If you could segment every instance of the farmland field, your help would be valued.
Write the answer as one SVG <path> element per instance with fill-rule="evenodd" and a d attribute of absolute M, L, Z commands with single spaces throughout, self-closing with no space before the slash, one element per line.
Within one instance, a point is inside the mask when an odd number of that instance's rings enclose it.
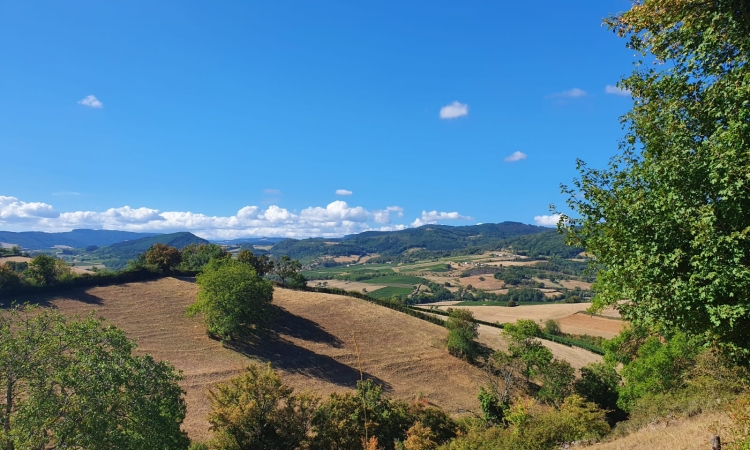
<path fill-rule="evenodd" d="M 441 342 L 447 335 L 445 328 L 367 302 L 343 296 L 276 289 L 273 301 L 280 311 L 272 337 L 241 348 L 241 352 L 232 351 L 207 338 L 202 323 L 185 317 L 185 308 L 195 300 L 197 286 L 189 279 L 166 278 L 161 280 L 71 291 L 57 296 L 30 296 L 17 299 L 56 308 L 66 315 L 84 315 L 92 311 L 121 328 L 138 343 L 138 352 L 149 353 L 159 360 L 168 360 L 183 372 L 188 412 L 184 427 L 195 440 L 209 437 L 208 425 L 205 418 L 210 409 L 205 390 L 212 384 L 232 377 L 253 361 L 270 362 L 279 370 L 287 383 L 296 389 L 311 390 L 321 395 L 353 389 L 359 376 L 353 338 L 357 339 L 366 376 L 383 385 L 386 392 L 395 398 L 412 399 L 418 393 L 450 413 L 478 412 L 477 391 L 485 379 L 480 370 L 449 355 Z"/>

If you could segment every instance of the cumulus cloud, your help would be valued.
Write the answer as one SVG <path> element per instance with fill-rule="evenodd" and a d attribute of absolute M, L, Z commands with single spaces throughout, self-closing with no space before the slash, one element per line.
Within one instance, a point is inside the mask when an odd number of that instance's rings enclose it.
<path fill-rule="evenodd" d="M 517 151 L 504 158 L 505 163 L 506 162 L 515 162 L 527 159 L 527 155 L 521 151 Z"/>
<path fill-rule="evenodd" d="M 350 196 L 354 193 L 350 190 L 342 189 L 337 189 L 335 192 L 336 195 L 345 196 Z"/>
<path fill-rule="evenodd" d="M 534 224 L 541 226 L 556 226 L 559 221 L 561 217 L 561 214 L 553 214 L 551 215 L 540 215 L 534 217 Z"/>
<path fill-rule="evenodd" d="M 88 107 L 97 109 L 99 108 L 103 108 L 104 104 L 98 99 L 93 95 L 89 95 L 77 102 L 79 104 Z"/>
<path fill-rule="evenodd" d="M 588 94 L 587 92 L 581 89 L 577 88 L 573 88 L 571 89 L 549 95 L 547 98 L 579 98 L 587 96 Z"/>
<path fill-rule="evenodd" d="M 391 224 L 392 219 L 404 217 L 404 209 L 398 206 L 389 206 L 382 209 L 369 210 L 360 206 L 352 206 L 343 201 L 334 201 L 323 207 L 309 207 L 297 213 L 276 205 L 271 205 L 265 208 L 251 205 L 240 208 L 235 214 L 226 216 L 213 216 L 187 211 L 161 211 L 153 208 L 125 206 L 98 211 L 75 211 L 58 213 L 51 205 L 37 202 L 25 202 L 14 197 L 0 196 L 0 227 L 23 230 L 66 231 L 76 228 L 85 228 L 151 232 L 162 232 L 189 231 L 208 239 L 231 239 L 243 237 L 283 237 L 302 238 L 315 236 L 324 237 L 336 237 L 372 230 L 396 230 L 406 228 L 405 224 Z M 443 214 L 448 218 L 455 213 L 433 213 L 425 213 L 429 217 L 438 217 Z"/>
<path fill-rule="evenodd" d="M 60 214 L 56 212 L 51 205 L 39 202 L 24 202 L 15 197 L 7 196 L 0 196 L 0 223 L 6 223 L 23 222 L 36 219 L 55 218 Z"/>
<path fill-rule="evenodd" d="M 468 115 L 469 108 L 467 104 L 463 104 L 457 101 L 452 102 L 452 103 L 441 108 L 439 115 L 441 119 L 453 119 L 464 116 Z"/>
<path fill-rule="evenodd" d="M 616 95 L 621 96 L 629 96 L 631 93 L 631 91 L 627 89 L 623 89 L 613 85 L 606 85 L 605 88 L 605 93 L 608 94 Z"/>
<path fill-rule="evenodd" d="M 473 217 L 461 215 L 457 212 L 439 212 L 435 210 L 429 212 L 423 209 L 421 216 L 413 221 L 411 224 L 412 227 L 417 227 L 429 224 L 435 224 L 439 221 L 444 220 L 473 220 Z"/>

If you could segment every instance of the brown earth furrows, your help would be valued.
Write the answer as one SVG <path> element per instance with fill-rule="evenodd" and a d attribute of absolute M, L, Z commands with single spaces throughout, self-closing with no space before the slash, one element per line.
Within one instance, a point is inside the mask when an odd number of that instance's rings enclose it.
<path fill-rule="evenodd" d="M 364 375 L 382 384 L 389 396 L 408 400 L 420 396 L 451 413 L 478 411 L 477 390 L 485 380 L 481 370 L 449 355 L 442 344 L 448 333 L 443 327 L 350 297 L 276 289 L 274 296 L 278 316 L 272 333 L 254 343 L 236 346 L 236 352 L 207 337 L 200 320 L 186 318 L 184 309 L 196 299 L 197 287 L 190 279 L 165 278 L 161 280 L 71 291 L 57 296 L 31 296 L 17 299 L 56 308 L 66 315 L 84 316 L 94 310 L 95 314 L 120 327 L 137 342 L 139 353 L 150 353 L 156 360 L 168 360 L 185 375 L 182 383 L 189 412 L 183 426 L 193 439 L 204 439 L 210 436 L 206 416 L 211 408 L 205 393 L 209 386 L 232 377 L 253 361 L 269 362 L 281 372 L 286 383 L 298 390 L 311 390 L 322 396 L 353 389 L 360 376 L 352 336 L 358 341 Z"/>

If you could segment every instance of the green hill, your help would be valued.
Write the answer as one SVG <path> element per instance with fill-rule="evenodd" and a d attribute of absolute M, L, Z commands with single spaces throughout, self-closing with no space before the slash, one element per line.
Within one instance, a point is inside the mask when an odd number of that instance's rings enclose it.
<path fill-rule="evenodd" d="M 181 249 L 190 244 L 208 244 L 209 242 L 188 232 L 179 232 L 177 233 L 165 234 L 141 238 L 136 240 L 121 242 L 105 247 L 100 248 L 92 253 L 91 256 L 103 260 L 105 265 L 109 268 L 114 269 L 119 269 L 125 266 L 129 260 L 135 259 L 141 253 L 143 253 L 155 244 L 159 243 L 169 245 Z"/>
<path fill-rule="evenodd" d="M 153 236 L 157 234 L 153 233 L 140 233 L 112 230 L 102 230 L 76 229 L 69 232 L 64 232 L 52 233 L 33 231 L 29 232 L 18 232 L 0 231 L 0 242 L 10 243 L 19 246 L 25 250 L 39 250 L 48 249 L 56 245 L 63 245 L 78 248 L 84 248 L 89 245 L 106 246 L 125 241 L 130 241 Z"/>
<path fill-rule="evenodd" d="M 393 256 L 416 258 L 426 258 L 434 256 L 447 256 L 453 254 L 466 254 L 511 247 L 525 252 L 531 256 L 551 256 L 572 257 L 582 250 L 565 246 L 563 237 L 555 231 L 548 228 L 514 222 L 456 227 L 441 225 L 428 225 L 417 228 L 390 232 L 367 232 L 338 239 L 327 239 L 317 238 L 300 240 L 290 239 L 278 243 L 270 250 L 273 255 L 287 255 L 299 259 L 332 256 L 362 255 L 376 253 L 393 260 Z"/>

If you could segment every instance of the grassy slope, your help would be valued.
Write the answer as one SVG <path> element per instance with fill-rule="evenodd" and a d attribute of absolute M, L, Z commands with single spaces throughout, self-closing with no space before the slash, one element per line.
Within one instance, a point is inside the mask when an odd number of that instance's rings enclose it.
<path fill-rule="evenodd" d="M 485 378 L 480 370 L 448 355 L 441 341 L 447 334 L 444 328 L 400 313 L 349 297 L 277 289 L 273 301 L 281 308 L 274 338 L 244 349 L 245 355 L 224 348 L 206 337 L 201 322 L 184 317 L 185 308 L 195 300 L 196 287 L 192 282 L 168 278 L 156 281 L 73 291 L 54 298 L 32 297 L 17 299 L 56 307 L 65 314 L 85 315 L 92 310 L 126 331 L 130 337 L 137 340 L 139 350 L 171 362 L 186 375 L 182 385 L 187 392 L 188 414 L 184 426 L 193 438 L 206 438 L 209 434 L 205 417 L 210 409 L 205 393 L 208 386 L 237 374 L 252 360 L 268 361 L 283 372 L 286 382 L 298 389 L 315 391 L 321 395 L 353 388 L 359 375 L 353 341 L 355 335 L 359 345 L 364 375 L 384 384 L 389 395 L 409 400 L 419 393 L 452 414 L 478 410 L 477 393 Z"/>

